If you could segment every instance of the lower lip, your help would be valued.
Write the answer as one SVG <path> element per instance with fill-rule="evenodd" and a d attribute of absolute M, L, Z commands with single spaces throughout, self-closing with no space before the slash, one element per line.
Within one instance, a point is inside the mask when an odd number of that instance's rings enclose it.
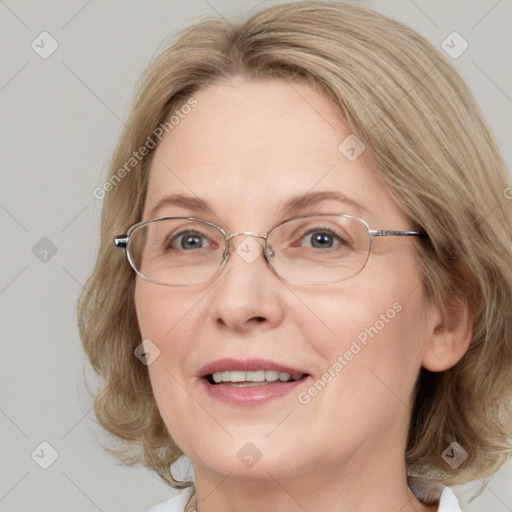
<path fill-rule="evenodd" d="M 233 386 L 222 384 L 213 385 L 209 383 L 207 379 L 203 378 L 201 380 L 203 385 L 210 396 L 218 400 L 231 405 L 244 406 L 253 406 L 262 404 L 276 398 L 284 396 L 290 393 L 298 387 L 304 384 L 308 377 L 306 377 L 296 381 L 284 382 L 270 382 L 259 385 L 241 386 Z"/>

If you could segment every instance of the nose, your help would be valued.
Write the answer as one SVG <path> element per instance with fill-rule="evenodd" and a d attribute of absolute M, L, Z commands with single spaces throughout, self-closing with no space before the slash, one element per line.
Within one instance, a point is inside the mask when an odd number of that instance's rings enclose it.
<path fill-rule="evenodd" d="M 263 236 L 247 232 L 230 234 L 229 240 L 231 245 L 229 259 L 218 281 L 211 292 L 213 305 L 211 310 L 215 323 L 225 329 L 230 329 L 236 332 L 245 332 L 256 329 L 261 330 L 273 328 L 282 322 L 284 315 L 284 292 L 286 288 L 278 276 L 273 272 L 268 263 L 263 252 Z M 240 238 L 234 240 L 235 235 Z"/>

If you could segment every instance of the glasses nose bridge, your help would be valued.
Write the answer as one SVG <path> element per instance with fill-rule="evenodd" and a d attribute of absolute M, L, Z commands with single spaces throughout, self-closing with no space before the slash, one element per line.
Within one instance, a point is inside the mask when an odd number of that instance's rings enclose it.
<path fill-rule="evenodd" d="M 237 236 L 243 235 L 250 236 L 255 236 L 253 237 L 262 238 L 266 243 L 267 235 L 262 235 L 250 232 L 236 232 L 230 234 L 226 236 L 226 242 L 229 243 L 231 239 Z"/>

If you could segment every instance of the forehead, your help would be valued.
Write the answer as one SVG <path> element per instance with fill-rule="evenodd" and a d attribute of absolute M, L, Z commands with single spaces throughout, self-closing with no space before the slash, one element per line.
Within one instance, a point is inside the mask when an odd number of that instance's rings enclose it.
<path fill-rule="evenodd" d="M 344 121 L 327 98 L 306 84 L 273 79 L 251 80 L 240 77 L 215 83 L 193 95 L 197 105 L 166 134 L 158 147 L 152 163 L 145 212 L 145 219 L 162 198 L 170 194 L 193 196 L 207 201 L 220 217 L 256 217 L 270 220 L 277 207 L 290 198 L 308 192 L 329 190 L 339 192 L 365 206 L 373 205 L 367 210 L 388 208 L 394 204 L 378 177 L 365 162 L 364 153 L 352 162 L 338 147 L 351 134 Z M 174 207 L 171 214 L 178 214 Z"/>

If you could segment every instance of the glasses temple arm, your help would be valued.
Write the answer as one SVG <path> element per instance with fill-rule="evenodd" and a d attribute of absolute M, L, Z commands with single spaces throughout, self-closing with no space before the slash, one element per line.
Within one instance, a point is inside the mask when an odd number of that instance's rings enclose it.
<path fill-rule="evenodd" d="M 404 231 L 382 230 L 369 230 L 370 235 L 372 236 L 411 236 L 428 237 L 427 233 L 423 232 L 409 231 Z"/>

